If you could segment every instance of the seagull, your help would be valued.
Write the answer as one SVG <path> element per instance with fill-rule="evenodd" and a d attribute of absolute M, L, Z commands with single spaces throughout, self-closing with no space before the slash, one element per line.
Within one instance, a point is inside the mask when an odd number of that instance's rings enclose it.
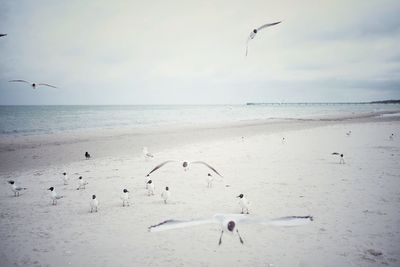
<path fill-rule="evenodd" d="M 344 157 L 344 155 L 340 153 L 336 152 L 333 152 L 332 155 L 339 155 L 340 157 L 339 165 L 340 164 L 345 164 Z"/>
<path fill-rule="evenodd" d="M 183 161 L 182 163 L 182 167 L 183 167 L 185 171 L 187 171 L 189 167 L 189 165 L 194 164 L 202 164 L 206 166 L 216 173 L 218 175 L 221 177 L 222 177 L 222 175 L 218 173 L 218 171 L 214 168 L 205 162 L 201 161 L 192 161 L 194 162 Z M 149 172 L 146 176 L 148 176 L 155 171 L 163 166 L 168 163 L 175 162 L 179 162 L 181 161 L 172 160 L 168 160 L 158 165 Z"/>
<path fill-rule="evenodd" d="M 283 21 L 278 21 L 280 22 L 268 23 L 263 25 L 256 29 L 253 29 L 250 34 L 247 40 L 246 47 L 246 57 L 248 53 L 248 45 L 250 40 L 254 39 L 257 33 L 261 30 L 268 27 L 276 25 L 282 22 Z"/>
<path fill-rule="evenodd" d="M 96 195 L 92 195 L 92 199 L 90 203 L 91 211 L 90 210 L 91 214 L 93 211 L 97 212 L 98 210 L 98 201 L 96 197 Z"/>
<path fill-rule="evenodd" d="M 165 189 L 166 190 L 162 192 L 161 197 L 164 201 L 165 204 L 167 204 L 167 201 L 170 197 L 170 193 L 168 185 Z"/>
<path fill-rule="evenodd" d="M 78 179 L 79 179 L 79 184 L 77 190 L 84 189 L 85 189 L 85 186 L 89 183 L 84 181 L 83 180 L 81 175 Z"/>
<path fill-rule="evenodd" d="M 166 230 L 175 229 L 198 225 L 216 223 L 220 225 L 221 229 L 221 233 L 218 244 L 221 245 L 224 231 L 233 235 L 236 233 L 238 235 L 240 243 L 245 244 L 238 230 L 238 225 L 249 224 L 274 225 L 272 226 L 295 226 L 307 223 L 313 221 L 313 216 L 289 216 L 272 219 L 261 218 L 255 218 L 248 215 L 242 214 L 216 214 L 210 219 L 182 220 L 167 220 L 155 225 L 148 227 L 149 232 L 157 232 Z"/>
<path fill-rule="evenodd" d="M 250 203 L 248 199 L 243 196 L 245 195 L 241 194 L 236 198 L 240 198 L 239 203 L 239 204 L 241 208 L 241 213 L 243 214 L 245 210 L 248 215 L 249 213 L 249 209 Z"/>
<path fill-rule="evenodd" d="M 0 38 L 1 37 L 7 36 L 7 34 L 0 34 Z"/>
<path fill-rule="evenodd" d="M 11 189 L 14 193 L 15 198 L 16 197 L 19 196 L 21 191 L 24 190 L 28 189 L 26 188 L 22 188 L 24 187 L 17 186 L 13 180 L 9 180 L 8 183 L 11 184 Z"/>
<path fill-rule="evenodd" d="M 32 86 L 33 89 L 36 89 L 37 86 L 46 86 L 54 88 L 58 88 L 57 87 L 46 83 L 33 83 L 23 80 L 11 80 L 8 82 L 21 82 L 26 83 Z"/>
<path fill-rule="evenodd" d="M 148 152 L 148 151 L 147 147 L 143 147 L 143 150 L 142 150 L 144 157 L 146 160 L 154 157 L 155 156 Z"/>
<path fill-rule="evenodd" d="M 86 159 L 90 159 L 91 155 L 87 152 L 85 152 L 85 157 Z"/>
<path fill-rule="evenodd" d="M 147 187 L 148 192 L 148 196 L 153 195 L 154 195 L 155 187 L 153 182 L 151 181 L 153 180 L 150 180 L 146 183 L 148 184 Z"/>
<path fill-rule="evenodd" d="M 63 178 L 64 184 L 64 185 L 68 185 L 68 181 L 69 179 L 66 172 L 64 172 L 63 175 L 62 180 Z"/>
<path fill-rule="evenodd" d="M 123 207 L 125 207 L 125 205 L 128 206 L 130 206 L 129 199 L 129 191 L 127 189 L 123 189 L 123 193 L 121 197 L 121 198 L 123 202 Z"/>
<path fill-rule="evenodd" d="M 59 195 L 54 191 L 54 187 L 49 187 L 51 188 L 47 189 L 51 191 L 51 198 L 53 202 L 52 201 L 52 205 L 57 205 L 57 200 L 61 199 L 62 198 L 64 197 L 60 195 Z"/>

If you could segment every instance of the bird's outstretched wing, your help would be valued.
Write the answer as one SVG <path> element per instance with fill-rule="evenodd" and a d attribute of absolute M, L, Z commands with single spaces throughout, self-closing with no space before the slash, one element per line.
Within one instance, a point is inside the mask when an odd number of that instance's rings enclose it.
<path fill-rule="evenodd" d="M 341 153 L 335 152 L 333 152 L 332 155 L 339 155 Z"/>
<path fill-rule="evenodd" d="M 0 37 L 7 36 L 7 34 L 0 34 Z"/>
<path fill-rule="evenodd" d="M 193 161 L 195 162 L 191 162 L 191 164 L 202 164 L 206 166 L 216 173 L 218 175 L 221 177 L 224 177 L 219 173 L 218 172 L 215 168 L 214 168 L 205 162 L 201 161 Z"/>
<path fill-rule="evenodd" d="M 204 224 L 217 223 L 217 221 L 213 219 L 199 219 L 197 220 L 186 220 L 188 221 L 182 220 L 167 220 L 155 225 L 148 227 L 149 232 L 156 232 L 174 229 L 182 228 L 200 225 Z"/>
<path fill-rule="evenodd" d="M 54 88 L 58 88 L 57 87 L 49 84 L 44 83 L 40 83 L 37 85 L 42 86 L 46 86 Z"/>
<path fill-rule="evenodd" d="M 11 80 L 8 82 L 22 82 L 30 84 L 30 82 L 23 80 Z"/>
<path fill-rule="evenodd" d="M 166 164 L 172 162 L 178 162 L 175 160 L 169 160 L 167 161 L 166 161 L 158 165 L 149 172 L 146 176 L 148 176 L 152 173 Z"/>
<path fill-rule="evenodd" d="M 293 226 L 297 226 L 305 224 L 310 222 L 314 220 L 312 216 L 308 215 L 306 216 L 288 216 L 271 219 L 260 219 L 248 217 L 244 217 L 238 220 L 239 223 L 250 224 L 259 224 L 264 225 L 281 226 L 288 227 Z"/>
<path fill-rule="evenodd" d="M 282 22 L 283 21 L 278 21 L 280 22 L 268 23 L 263 25 L 256 29 L 258 30 L 258 31 L 265 28 L 276 25 Z"/>

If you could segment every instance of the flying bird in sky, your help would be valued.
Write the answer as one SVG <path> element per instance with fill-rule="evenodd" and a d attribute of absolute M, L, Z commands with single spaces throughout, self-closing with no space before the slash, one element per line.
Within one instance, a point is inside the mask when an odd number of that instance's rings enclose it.
<path fill-rule="evenodd" d="M 276 25 L 282 22 L 283 21 L 278 21 L 280 22 L 268 23 L 261 26 L 256 29 L 253 29 L 250 34 L 247 40 L 246 47 L 246 57 L 248 53 L 248 45 L 250 40 L 254 39 L 258 32 L 263 29 L 268 28 L 268 27 Z"/>
<path fill-rule="evenodd" d="M 46 86 L 54 88 L 58 88 L 57 87 L 46 83 L 31 83 L 27 81 L 23 80 L 11 80 L 8 82 L 20 82 L 30 84 L 28 85 L 32 86 L 33 89 L 36 89 L 36 87 L 41 86 Z"/>

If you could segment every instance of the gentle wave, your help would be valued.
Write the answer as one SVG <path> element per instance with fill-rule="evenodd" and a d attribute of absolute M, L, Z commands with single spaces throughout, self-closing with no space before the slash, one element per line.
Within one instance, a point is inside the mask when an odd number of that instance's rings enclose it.
<path fill-rule="evenodd" d="M 287 120 L 296 119 L 300 120 L 321 119 L 329 119 L 329 117 L 340 117 L 370 114 L 378 114 L 382 112 L 399 112 L 400 105 L 396 104 L 303 104 L 274 104 L 252 105 L 225 105 L 203 106 L 0 106 L 0 136 L 18 136 L 45 135 L 63 132 L 62 133 L 112 129 L 134 129 L 146 127 L 155 127 L 169 125 L 194 125 L 212 123 L 229 123 L 258 120 Z"/>

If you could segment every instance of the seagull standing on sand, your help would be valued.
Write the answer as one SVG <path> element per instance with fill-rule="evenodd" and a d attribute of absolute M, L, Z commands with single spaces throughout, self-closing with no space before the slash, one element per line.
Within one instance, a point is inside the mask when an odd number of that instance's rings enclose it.
<path fill-rule="evenodd" d="M 69 178 L 66 172 L 64 172 L 63 175 L 62 180 L 63 178 L 64 185 L 68 185 Z"/>
<path fill-rule="evenodd" d="M 33 83 L 23 80 L 11 80 L 8 82 L 20 82 L 29 84 L 33 89 L 36 89 L 36 87 L 41 86 L 46 86 L 54 88 L 58 88 L 57 87 L 46 83 Z"/>
<path fill-rule="evenodd" d="M 85 189 L 85 188 L 88 183 L 89 182 L 84 181 L 81 175 L 78 179 L 79 179 L 79 184 L 77 190 L 84 189 Z"/>
<path fill-rule="evenodd" d="M 28 189 L 20 186 L 18 186 L 14 183 L 16 182 L 12 180 L 10 180 L 7 182 L 11 185 L 11 189 L 14 193 L 15 198 L 16 197 L 20 195 L 20 193 L 23 189 L 24 190 Z"/>
<path fill-rule="evenodd" d="M 240 198 L 239 203 L 239 204 L 241 208 L 241 213 L 243 214 L 245 211 L 248 215 L 249 213 L 249 211 L 250 203 L 247 198 L 245 198 L 243 194 L 241 194 L 236 198 Z"/>
<path fill-rule="evenodd" d="M 153 180 L 150 180 L 146 183 L 148 184 L 147 187 L 148 192 L 148 196 L 153 195 L 154 195 L 155 187 L 153 182 L 151 181 Z"/>
<path fill-rule="evenodd" d="M 278 24 L 282 22 L 280 20 L 279 22 L 269 23 L 263 25 L 256 29 L 253 29 L 250 34 L 247 40 L 246 47 L 246 55 L 245 53 L 246 57 L 248 53 L 248 47 L 249 41 L 253 40 L 259 31 L 265 28 L 267 28 L 271 26 L 277 25 Z"/>
<path fill-rule="evenodd" d="M 90 210 L 91 214 L 93 211 L 98 212 L 98 201 L 96 195 L 92 195 L 92 198 L 90 202 L 91 212 Z"/>
<path fill-rule="evenodd" d="M 195 161 L 191 162 L 187 161 L 183 161 L 182 163 L 182 167 L 183 167 L 185 171 L 187 171 L 190 165 L 193 164 L 200 164 L 204 165 L 209 168 L 214 172 L 221 177 L 223 176 L 214 168 L 205 162 L 201 161 Z M 151 170 L 146 176 L 150 176 L 149 175 L 163 166 L 168 163 L 175 162 L 179 162 L 181 161 L 172 160 L 168 160 L 158 165 Z"/>
<path fill-rule="evenodd" d="M 168 185 L 165 189 L 166 190 L 162 192 L 161 197 L 164 201 L 165 204 L 167 204 L 167 201 L 170 197 L 170 193 Z"/>
<path fill-rule="evenodd" d="M 339 155 L 340 157 L 339 165 L 340 164 L 345 164 L 344 157 L 344 155 L 337 152 L 333 152 L 332 155 Z"/>
<path fill-rule="evenodd" d="M 59 195 L 54 191 L 54 187 L 50 187 L 48 190 L 52 191 L 51 192 L 50 196 L 52 200 L 52 205 L 57 205 L 57 200 L 61 199 L 62 198 L 64 197 L 60 195 Z"/>
<path fill-rule="evenodd" d="M 154 154 L 153 156 L 150 152 L 149 154 L 147 147 L 143 147 L 143 150 L 142 151 L 145 159 L 147 160 L 153 158 L 154 158 Z"/>
<path fill-rule="evenodd" d="M 278 226 L 295 226 L 304 224 L 313 221 L 313 216 L 290 216 L 273 219 L 254 218 L 247 215 L 241 214 L 215 214 L 212 218 L 208 219 L 186 220 L 188 221 L 178 220 L 167 220 L 158 224 L 148 227 L 150 232 L 156 232 L 187 227 L 205 224 L 215 223 L 219 224 L 221 229 L 221 233 L 218 244 L 221 245 L 222 243 L 222 237 L 224 232 L 230 233 L 233 237 L 236 233 L 239 238 L 240 243 L 244 244 L 244 242 L 240 234 L 239 235 L 238 225 L 249 224 L 256 224 Z"/>
<path fill-rule="evenodd" d="M 85 157 L 86 159 L 90 159 L 91 155 L 87 152 L 85 152 Z"/>
<path fill-rule="evenodd" d="M 129 199 L 129 191 L 127 189 L 123 189 L 123 192 L 121 198 L 123 202 L 123 207 L 128 206 L 130 206 Z"/>

